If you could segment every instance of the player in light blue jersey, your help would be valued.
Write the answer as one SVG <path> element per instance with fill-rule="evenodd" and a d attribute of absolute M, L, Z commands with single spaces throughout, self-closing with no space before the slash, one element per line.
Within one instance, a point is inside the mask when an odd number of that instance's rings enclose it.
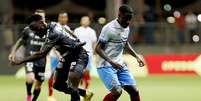
<path fill-rule="evenodd" d="M 133 11 L 132 8 L 127 5 L 122 5 L 119 9 L 119 11 L 118 18 L 110 22 L 104 26 L 99 37 L 97 46 L 96 47 L 96 51 L 99 56 L 97 60 L 98 62 L 98 68 L 97 70 L 100 78 L 108 90 L 110 90 L 110 93 L 104 97 L 103 101 L 116 101 L 120 96 L 122 92 L 122 87 L 130 96 L 131 101 L 140 101 L 140 96 L 138 91 L 136 88 L 136 82 L 131 74 L 128 70 L 128 68 L 124 63 L 122 55 L 125 47 L 131 55 L 136 58 L 138 63 L 139 63 L 139 66 L 144 66 L 144 62 L 137 56 L 137 54 L 132 48 L 128 41 L 129 29 L 129 24 L 131 20 L 133 15 Z"/>

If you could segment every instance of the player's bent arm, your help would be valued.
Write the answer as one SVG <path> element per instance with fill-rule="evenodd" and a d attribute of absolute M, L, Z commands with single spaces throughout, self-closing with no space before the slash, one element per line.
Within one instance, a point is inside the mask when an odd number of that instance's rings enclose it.
<path fill-rule="evenodd" d="M 27 57 L 18 64 L 20 64 L 25 62 L 37 60 L 46 56 L 52 48 L 53 47 L 46 45 L 48 46 L 44 46 L 40 51 L 35 53 L 35 54 L 32 55 Z"/>
<path fill-rule="evenodd" d="M 104 46 L 105 48 L 105 43 L 100 41 L 99 41 L 95 49 L 95 50 L 100 57 L 101 57 L 108 62 L 115 68 L 117 69 L 122 67 L 120 64 L 113 62 L 111 58 L 103 51 Z"/>
<path fill-rule="evenodd" d="M 136 52 L 132 47 L 128 41 L 126 44 L 126 47 L 125 47 L 128 53 L 132 55 L 132 56 L 136 58 L 137 62 L 138 62 L 140 67 L 144 66 L 145 65 L 143 61 L 139 58 Z"/>
<path fill-rule="evenodd" d="M 129 42 L 126 43 L 126 47 L 125 47 L 127 52 L 137 59 L 139 58 L 137 55 L 136 51 L 133 49 Z"/>
<path fill-rule="evenodd" d="M 103 48 L 105 44 L 104 43 L 99 41 L 96 46 L 95 50 L 97 54 L 108 62 L 111 63 L 112 61 L 103 50 Z"/>

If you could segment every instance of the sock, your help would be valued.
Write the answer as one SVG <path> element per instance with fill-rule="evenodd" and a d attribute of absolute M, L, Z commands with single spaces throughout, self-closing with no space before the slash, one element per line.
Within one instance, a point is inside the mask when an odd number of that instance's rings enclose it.
<path fill-rule="evenodd" d="M 39 89 L 35 89 L 33 93 L 34 96 L 33 97 L 32 101 L 36 101 L 39 95 L 41 90 Z"/>
<path fill-rule="evenodd" d="M 142 101 L 140 99 L 139 92 L 136 92 L 136 94 L 130 94 L 130 97 L 131 101 Z"/>
<path fill-rule="evenodd" d="M 80 101 L 80 96 L 78 92 L 77 91 L 73 91 L 71 94 L 71 101 Z"/>
<path fill-rule="evenodd" d="M 51 76 L 51 77 L 48 81 L 48 96 L 52 96 L 53 94 L 53 76 Z"/>
<path fill-rule="evenodd" d="M 117 101 L 117 99 L 121 96 L 113 96 L 112 93 L 110 93 L 104 97 L 103 101 Z"/>
<path fill-rule="evenodd" d="M 130 96 L 131 101 L 141 101 L 140 98 L 140 96 Z"/>
<path fill-rule="evenodd" d="M 85 71 L 83 74 L 82 78 L 81 82 L 82 80 L 82 84 L 85 89 L 88 89 L 90 78 L 90 76 L 89 71 Z"/>
<path fill-rule="evenodd" d="M 78 88 L 80 89 L 78 89 L 79 91 L 80 96 L 85 97 L 86 95 L 86 90 Z"/>
<path fill-rule="evenodd" d="M 26 88 L 28 97 L 29 95 L 30 97 L 32 93 L 31 92 L 32 87 L 33 83 L 30 83 L 26 82 Z"/>

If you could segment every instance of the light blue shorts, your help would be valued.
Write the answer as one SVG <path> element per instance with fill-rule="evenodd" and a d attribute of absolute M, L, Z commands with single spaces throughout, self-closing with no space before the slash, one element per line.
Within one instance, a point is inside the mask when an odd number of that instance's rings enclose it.
<path fill-rule="evenodd" d="M 88 58 L 88 63 L 86 69 L 90 71 L 93 67 L 93 59 L 92 61 L 93 57 L 92 59 L 93 55 L 89 55 Z"/>
<path fill-rule="evenodd" d="M 55 55 L 51 56 L 50 57 L 50 63 L 51 71 L 53 72 L 57 67 L 58 61 L 59 61 L 57 56 Z"/>
<path fill-rule="evenodd" d="M 127 67 L 121 67 L 123 68 L 116 70 L 118 69 L 114 69 L 112 66 L 108 66 L 106 67 L 101 67 L 97 68 L 97 71 L 101 80 L 102 80 L 105 86 L 108 90 L 110 90 L 114 87 L 119 86 L 130 85 L 134 86 L 136 85 L 136 81 L 134 79 L 132 75 L 129 71 Z"/>

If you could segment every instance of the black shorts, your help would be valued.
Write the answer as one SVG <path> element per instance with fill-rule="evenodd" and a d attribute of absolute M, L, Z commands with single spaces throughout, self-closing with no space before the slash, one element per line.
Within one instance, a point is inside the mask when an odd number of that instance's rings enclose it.
<path fill-rule="evenodd" d="M 29 62 L 25 63 L 25 70 L 26 74 L 30 73 L 34 73 L 35 77 L 35 79 L 41 82 L 43 82 L 45 79 L 45 74 L 44 76 L 45 72 L 45 65 L 44 67 L 42 66 L 37 66 L 32 63 L 34 62 Z"/>
<path fill-rule="evenodd" d="M 84 70 L 86 67 L 88 63 L 88 55 L 85 51 L 81 51 L 78 56 L 74 59 L 68 59 L 67 57 L 67 60 L 73 60 L 71 62 L 70 71 L 73 72 L 77 72 L 81 74 L 82 75 Z"/>

